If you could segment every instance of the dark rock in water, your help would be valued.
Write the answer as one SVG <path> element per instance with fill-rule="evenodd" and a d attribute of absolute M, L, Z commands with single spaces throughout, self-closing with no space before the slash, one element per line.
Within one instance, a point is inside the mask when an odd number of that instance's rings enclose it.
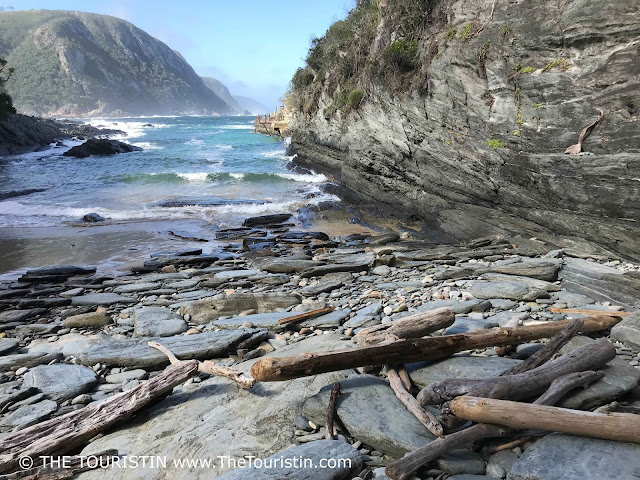
<path fill-rule="evenodd" d="M 160 257 L 168 257 L 191 256 L 196 256 L 202 254 L 202 249 L 191 249 L 187 250 L 163 251 L 151 254 L 151 258 Z"/>
<path fill-rule="evenodd" d="M 96 213 L 90 213 L 83 216 L 83 221 L 91 223 L 103 222 L 106 219 L 100 215 Z"/>
<path fill-rule="evenodd" d="M 31 189 L 18 190 L 14 191 L 0 192 L 0 200 L 4 200 L 10 198 L 21 196 L 29 195 L 35 193 L 46 191 L 46 188 L 35 188 Z"/>
<path fill-rule="evenodd" d="M 278 224 L 286 221 L 293 215 L 286 213 L 284 214 L 274 214 L 255 217 L 251 217 L 244 220 L 243 225 L 246 226 L 258 226 L 263 225 Z"/>
<path fill-rule="evenodd" d="M 64 136 L 64 132 L 52 121 L 24 115 L 17 114 L 9 116 L 6 120 L 0 121 L 0 155 L 12 155 L 19 154 L 36 150 L 41 147 L 46 147 L 55 141 Z"/>
<path fill-rule="evenodd" d="M 234 240 L 241 239 L 248 236 L 266 236 L 266 232 L 248 227 L 240 227 L 236 228 L 231 228 L 218 231 L 215 234 L 215 238 L 218 240 Z"/>
<path fill-rule="evenodd" d="M 114 140 L 98 139 L 89 139 L 84 144 L 73 147 L 62 155 L 64 156 L 80 158 L 85 158 L 94 155 L 99 155 L 99 156 L 133 152 L 136 151 L 142 151 L 142 148 Z"/>
<path fill-rule="evenodd" d="M 144 124 L 143 127 L 149 127 L 153 128 L 155 126 L 149 123 L 146 124 Z"/>
<path fill-rule="evenodd" d="M 208 240 L 203 238 L 193 236 L 188 233 L 184 232 L 173 231 L 169 231 L 169 235 L 170 235 L 177 238 L 188 241 L 203 242 L 208 242 Z"/>
<path fill-rule="evenodd" d="M 271 202 L 267 200 L 237 199 L 233 200 L 224 198 L 202 198 L 198 199 L 184 198 L 177 198 L 175 199 L 158 202 L 152 205 L 153 206 L 168 208 L 191 206 L 212 206 L 235 205 L 261 205 L 271 203 Z"/>
<path fill-rule="evenodd" d="M 332 440 L 320 440 L 292 447 L 278 453 L 264 460 L 261 468 L 243 468 L 232 471 L 221 476 L 219 480 L 274 480 L 278 479 L 299 480 L 341 480 L 354 477 L 352 475 L 360 470 L 365 462 L 361 453 L 348 443 Z M 322 462 L 329 458 L 336 466 L 332 468 L 314 468 Z"/>
<path fill-rule="evenodd" d="M 80 275 L 88 275 L 96 272 L 96 267 L 81 267 L 70 265 L 65 265 L 61 266 L 48 266 L 28 271 L 17 280 L 21 283 L 62 283 L 70 277 Z"/>
<path fill-rule="evenodd" d="M 281 240 L 309 239 L 319 240 L 326 241 L 330 240 L 329 236 L 323 232 L 306 232 L 288 232 L 278 235 L 276 239 Z"/>

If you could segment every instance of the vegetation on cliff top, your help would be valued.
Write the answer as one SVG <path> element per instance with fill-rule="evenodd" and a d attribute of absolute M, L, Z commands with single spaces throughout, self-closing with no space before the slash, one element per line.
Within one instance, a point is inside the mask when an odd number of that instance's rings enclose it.
<path fill-rule="evenodd" d="M 17 113 L 13 105 L 12 100 L 8 93 L 4 89 L 5 83 L 11 76 L 14 70 L 11 68 L 7 67 L 7 61 L 0 58 L 0 121 L 5 119 L 9 115 Z"/>

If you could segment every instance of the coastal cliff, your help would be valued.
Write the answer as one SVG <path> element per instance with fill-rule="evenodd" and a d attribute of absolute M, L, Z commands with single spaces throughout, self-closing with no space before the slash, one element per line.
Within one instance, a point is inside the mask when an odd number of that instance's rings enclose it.
<path fill-rule="evenodd" d="M 393 0 L 384 2 L 360 1 L 346 19 L 333 25 L 323 38 L 314 40 L 305 68 L 296 72 L 288 98 L 289 130 L 298 164 L 334 175 L 356 200 L 380 202 L 424 219 L 432 235 L 440 240 L 467 239 L 494 233 L 515 233 L 542 238 L 582 237 L 631 258 L 640 259 L 640 131 L 639 127 L 640 50 L 640 4 L 632 0 L 610 3 L 581 0 L 502 1 L 498 0 Z M 582 145 L 587 154 L 564 155 L 566 148 L 577 143 L 580 131 L 600 118 L 605 115 Z"/>

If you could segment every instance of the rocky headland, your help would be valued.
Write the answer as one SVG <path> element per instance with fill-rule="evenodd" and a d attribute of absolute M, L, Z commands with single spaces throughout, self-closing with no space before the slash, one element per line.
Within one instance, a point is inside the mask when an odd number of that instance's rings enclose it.
<path fill-rule="evenodd" d="M 511 239 L 495 236 L 442 246 L 389 231 L 373 235 L 334 236 L 300 228 L 288 214 L 247 219 L 245 225 L 215 233 L 221 247 L 207 255 L 196 249 L 159 252 L 124 276 L 104 277 L 91 267 L 55 266 L 26 271 L 18 280 L 0 285 L 0 386 L 1 472 L 14 471 L 10 452 L 24 439 L 46 434 L 46 426 L 105 404 L 101 415 L 90 413 L 94 429 L 121 395 L 137 398 L 176 369 L 191 369 L 183 380 L 174 381 L 157 402 L 141 409 L 131 420 L 92 433 L 82 442 L 69 440 L 80 433 L 82 422 L 55 435 L 67 442 L 56 451 L 84 455 L 108 451 L 127 456 L 150 455 L 172 458 L 265 457 L 349 459 L 349 465 L 326 469 L 235 470 L 228 464 L 206 469 L 145 468 L 145 478 L 261 478 L 384 479 L 386 469 L 408 453 L 434 441 L 434 434 L 396 397 L 388 367 L 360 366 L 276 382 L 257 382 L 248 390 L 232 379 L 195 370 L 189 359 L 235 370 L 235 379 L 249 379 L 256 362 L 316 352 L 358 351 L 363 329 L 386 327 L 434 309 L 450 320 L 427 338 L 455 338 L 504 328 L 543 328 L 569 318 L 584 318 L 584 310 L 614 328 L 573 335 L 557 354 L 561 360 L 576 350 L 608 345 L 611 350 L 593 384 L 564 394 L 555 405 L 586 412 L 605 405 L 610 411 L 634 412 L 638 410 L 640 330 L 635 310 L 640 302 L 640 266 L 612 256 L 556 248 L 540 240 Z M 558 478 L 630 478 L 640 467 L 638 445 L 565 434 L 513 436 L 483 440 L 445 453 L 415 473 L 419 479 L 493 478 L 554 480 Z M 437 361 L 406 363 L 407 390 L 414 393 L 444 380 L 495 378 L 523 363 L 547 344 L 542 338 L 509 347 L 464 350 Z M 332 385 L 340 381 L 333 439 L 328 441 L 325 420 Z M 138 478 L 135 469 L 111 468 L 81 473 L 78 478 Z M 168 367 L 168 356 L 148 344 L 151 340 L 172 351 L 184 363 Z M 443 422 L 448 414 L 435 404 L 428 410 Z"/>

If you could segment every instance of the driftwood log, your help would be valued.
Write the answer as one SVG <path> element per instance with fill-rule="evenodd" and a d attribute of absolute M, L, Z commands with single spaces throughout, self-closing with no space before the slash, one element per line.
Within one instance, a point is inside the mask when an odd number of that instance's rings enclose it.
<path fill-rule="evenodd" d="M 326 428 L 325 439 L 332 440 L 334 437 L 334 421 L 336 414 L 337 404 L 337 400 L 338 396 L 341 392 L 341 385 L 339 382 L 335 382 L 331 390 L 330 395 L 328 406 L 326 413 Z"/>
<path fill-rule="evenodd" d="M 228 367 L 220 366 L 209 360 L 198 362 L 198 371 L 209 375 L 220 376 L 231 379 L 240 387 L 246 389 L 251 389 L 255 384 L 255 380 L 247 377 L 242 373 Z M 181 365 L 184 361 L 180 360 L 166 347 L 154 341 L 149 341 L 148 345 L 153 348 L 157 349 L 166 355 L 172 365 Z"/>
<path fill-rule="evenodd" d="M 6 436 L 0 439 L 0 473 L 9 472 L 17 466 L 19 458 L 26 456 L 38 460 L 40 456 L 61 455 L 87 443 L 94 436 L 112 426 L 127 419 L 133 414 L 152 401 L 170 393 L 174 387 L 184 382 L 197 372 L 198 361 L 186 361 L 178 365 L 170 367 L 161 374 L 137 386 L 130 390 L 114 396 L 99 403 L 37 424 Z"/>
<path fill-rule="evenodd" d="M 409 453 L 395 463 L 386 468 L 386 473 L 392 480 L 408 480 L 414 478 L 414 474 L 418 469 L 452 450 L 462 448 L 468 444 L 481 439 L 499 437 L 513 433 L 513 429 L 497 425 L 492 425 L 484 423 L 478 423 L 466 429 L 434 440 L 426 445 Z M 579 375 L 573 374 L 558 378 L 552 386 L 534 403 L 544 405 L 551 405 L 575 388 L 587 385 L 603 376 L 594 372 L 583 372 Z"/>
<path fill-rule="evenodd" d="M 269 357 L 258 360 L 251 368 L 252 377 L 259 381 L 279 381 L 369 365 L 399 364 L 427 360 L 440 360 L 460 351 L 523 343 L 532 340 L 551 337 L 567 326 L 570 321 L 560 321 L 512 328 L 497 328 L 462 334 L 401 340 L 385 344 L 328 352 L 306 353 L 293 357 L 283 357 L 279 358 Z M 608 329 L 618 323 L 620 318 L 592 316 L 584 319 L 583 333 Z"/>
<path fill-rule="evenodd" d="M 598 414 L 598 413 L 502 400 L 482 398 L 470 396 L 457 397 L 451 404 L 451 409 L 456 416 L 471 421 L 503 425 L 518 429 L 533 429 L 559 432 L 576 435 L 625 442 L 640 443 L 640 415 L 621 413 Z"/>
<path fill-rule="evenodd" d="M 407 390 L 398 372 L 390 367 L 387 371 L 389 382 L 396 396 L 417 419 L 436 437 L 442 437 L 444 433 L 442 425 L 438 422 L 437 418 L 426 409 L 421 406 L 415 398 Z"/>
<path fill-rule="evenodd" d="M 596 310 L 581 309 L 567 308 L 549 308 L 549 311 L 555 313 L 579 314 L 592 315 L 599 315 L 612 316 L 625 317 L 631 315 L 631 312 L 618 311 Z"/>
<path fill-rule="evenodd" d="M 540 366 L 549 360 L 580 331 L 584 323 L 580 318 L 572 321 L 562 330 L 546 343 L 543 347 L 528 358 L 504 374 L 505 375 L 513 375 L 526 372 Z"/>
<path fill-rule="evenodd" d="M 567 354 L 536 368 L 520 374 L 476 379 L 463 378 L 459 379 L 448 379 L 431 384 L 426 387 L 418 394 L 417 399 L 421 405 L 430 405 L 441 404 L 461 395 L 469 395 L 488 398 L 508 398 L 514 400 L 526 399 L 544 392 L 556 378 L 573 373 L 599 369 L 614 358 L 616 354 L 615 348 L 605 337 L 589 344 L 584 345 Z"/>
<path fill-rule="evenodd" d="M 455 316 L 451 310 L 445 307 L 406 317 L 386 324 L 382 324 L 362 329 L 355 337 L 359 345 L 363 346 L 379 344 L 383 342 L 394 341 L 399 339 L 418 338 L 423 337 L 438 330 L 451 326 L 455 320 Z"/>
<path fill-rule="evenodd" d="M 306 312 L 296 315 L 280 319 L 278 322 L 279 325 L 289 325 L 321 316 L 331 312 L 336 308 L 332 306 L 326 307 Z"/>

